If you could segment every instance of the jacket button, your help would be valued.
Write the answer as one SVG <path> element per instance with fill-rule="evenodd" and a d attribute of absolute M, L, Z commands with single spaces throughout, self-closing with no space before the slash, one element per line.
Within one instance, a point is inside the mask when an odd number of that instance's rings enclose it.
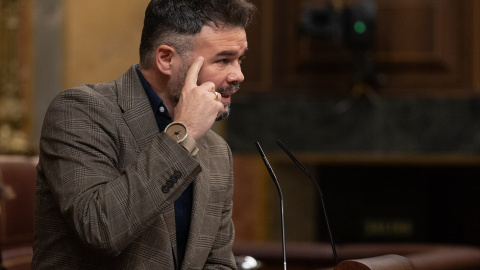
<path fill-rule="evenodd" d="M 163 185 L 162 188 L 162 192 L 164 193 L 168 193 L 170 189 L 167 185 Z"/>
<path fill-rule="evenodd" d="M 181 178 L 182 175 L 180 171 L 174 171 L 174 174 L 172 176 L 176 178 L 177 180 Z"/>
<path fill-rule="evenodd" d="M 167 181 L 173 181 L 175 183 L 179 182 L 178 181 L 178 179 L 172 176 L 171 176 L 169 180 Z"/>
<path fill-rule="evenodd" d="M 174 185 L 174 181 L 170 180 L 169 179 L 166 183 L 166 185 L 168 188 L 172 188 Z"/>

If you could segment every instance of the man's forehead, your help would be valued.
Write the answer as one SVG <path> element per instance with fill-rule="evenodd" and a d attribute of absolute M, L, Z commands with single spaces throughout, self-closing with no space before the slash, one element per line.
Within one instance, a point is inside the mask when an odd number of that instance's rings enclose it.
<path fill-rule="evenodd" d="M 207 47 L 212 50 L 215 49 L 220 49 L 220 52 L 215 52 L 218 53 L 225 51 L 227 52 L 232 51 L 239 51 L 243 54 L 247 47 L 247 38 L 245 29 L 237 27 L 220 27 L 205 25 L 200 33 L 196 37 L 196 46 L 199 50 L 203 47 Z"/>

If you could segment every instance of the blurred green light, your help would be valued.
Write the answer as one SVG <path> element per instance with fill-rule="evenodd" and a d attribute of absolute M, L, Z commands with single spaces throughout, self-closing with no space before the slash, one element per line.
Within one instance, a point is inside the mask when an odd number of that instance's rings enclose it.
<path fill-rule="evenodd" d="M 362 21 L 356 21 L 354 25 L 354 29 L 356 33 L 361 34 L 365 33 L 366 31 L 366 24 Z"/>

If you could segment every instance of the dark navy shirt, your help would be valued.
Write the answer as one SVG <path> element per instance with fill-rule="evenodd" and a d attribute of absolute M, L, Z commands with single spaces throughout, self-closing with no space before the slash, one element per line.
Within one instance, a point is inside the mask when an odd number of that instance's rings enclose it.
<path fill-rule="evenodd" d="M 193 187 L 191 183 L 175 202 L 174 201 L 175 213 L 176 232 L 177 244 L 177 249 L 179 268 L 182 264 L 184 256 L 190 228 L 191 217 L 193 197 Z M 139 70 L 139 66 L 136 66 L 136 71 L 148 98 L 156 119 L 157 124 L 160 131 L 164 130 L 168 124 L 172 122 L 172 118 L 169 116 L 168 111 L 163 102 L 143 76 Z"/>

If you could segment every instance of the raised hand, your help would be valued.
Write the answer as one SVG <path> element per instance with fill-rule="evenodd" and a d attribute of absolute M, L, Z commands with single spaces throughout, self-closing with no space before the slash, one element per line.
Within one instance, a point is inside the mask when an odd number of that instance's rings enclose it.
<path fill-rule="evenodd" d="M 204 61 L 204 57 L 200 57 L 194 61 L 194 62 L 187 73 L 184 86 L 178 103 L 174 110 L 174 121 L 182 122 L 187 126 L 189 135 L 193 137 L 196 140 L 202 138 L 214 123 L 217 116 L 224 111 L 224 106 L 221 101 L 221 95 L 215 91 L 215 84 L 212 82 L 205 82 L 197 86 L 198 76 Z"/>

